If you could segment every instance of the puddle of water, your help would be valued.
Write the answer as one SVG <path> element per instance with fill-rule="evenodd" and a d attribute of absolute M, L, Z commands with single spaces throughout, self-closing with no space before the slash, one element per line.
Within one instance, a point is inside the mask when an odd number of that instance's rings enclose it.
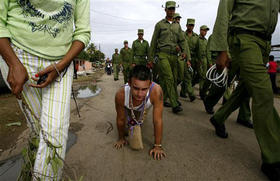
<path fill-rule="evenodd" d="M 3 181 L 16 181 L 18 176 L 20 173 L 22 167 L 23 161 L 22 155 L 18 155 L 8 160 L 2 161 L 0 163 L 0 180 Z M 74 133 L 70 132 L 69 131 L 66 151 L 67 153 L 71 147 L 75 144 L 77 140 L 77 136 Z"/>
<path fill-rule="evenodd" d="M 95 85 L 90 85 L 92 86 L 84 86 L 80 87 L 76 92 L 75 90 L 75 96 L 78 98 L 87 98 L 96 96 L 101 92 L 101 88 L 100 88 Z"/>

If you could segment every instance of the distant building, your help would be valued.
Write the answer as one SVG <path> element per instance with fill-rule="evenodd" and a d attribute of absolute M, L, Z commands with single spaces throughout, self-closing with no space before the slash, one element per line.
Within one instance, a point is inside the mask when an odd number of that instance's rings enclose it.
<path fill-rule="evenodd" d="M 75 67 L 78 73 L 79 72 L 84 71 L 88 72 L 86 71 L 91 71 L 93 67 L 92 64 L 93 63 L 86 60 L 75 59 Z"/>

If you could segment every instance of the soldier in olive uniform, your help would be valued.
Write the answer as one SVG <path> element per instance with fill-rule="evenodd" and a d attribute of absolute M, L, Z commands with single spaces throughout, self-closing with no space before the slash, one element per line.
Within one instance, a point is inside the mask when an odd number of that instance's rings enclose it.
<path fill-rule="evenodd" d="M 188 94 L 192 103 L 195 99 L 193 88 L 191 84 L 192 74 L 191 70 L 190 72 L 191 62 L 191 58 L 190 49 L 188 43 L 187 41 L 186 45 L 187 57 L 186 61 L 182 59 L 182 55 L 181 57 L 179 52 L 178 57 L 178 78 L 177 83 L 178 85 L 181 84 L 181 93 L 183 89 L 183 91 L 185 91 L 187 92 L 183 94 L 189 93 Z M 174 18 L 175 21 L 179 24 L 180 24 L 180 21 L 181 17 L 179 13 L 175 13 Z M 183 30 L 182 33 L 185 37 L 186 35 L 184 31 Z M 178 45 L 178 49 L 180 48 Z"/>
<path fill-rule="evenodd" d="M 182 30 L 179 24 L 172 20 L 175 12 L 176 2 L 172 1 L 167 1 L 165 7 L 166 14 L 166 18 L 158 22 L 155 27 L 151 43 L 150 51 L 151 55 L 150 57 L 153 58 L 157 57 L 158 61 L 157 65 L 159 72 L 159 79 L 161 87 L 163 88 L 165 101 L 168 97 L 172 108 L 173 112 L 176 113 L 183 111 L 178 102 L 177 87 L 177 76 L 178 52 L 176 47 L 180 47 L 182 53 L 180 54 L 184 60 L 186 56 L 186 41 L 182 33 Z"/>
<path fill-rule="evenodd" d="M 192 70 L 193 72 L 190 71 L 189 67 L 185 67 L 184 72 L 184 79 L 182 83 L 180 95 L 180 96 L 184 98 L 188 97 L 185 95 L 188 93 L 191 102 L 195 100 L 194 89 L 193 91 L 192 82 L 195 77 L 196 77 L 197 71 L 196 66 L 197 68 L 197 61 L 196 63 L 197 58 L 197 54 L 198 40 L 199 36 L 194 32 L 193 31 L 195 24 L 195 19 L 189 19 L 191 18 L 187 19 L 187 25 L 186 23 L 187 29 L 185 33 L 185 37 L 189 46 L 190 50 L 191 58 L 191 64 Z"/>
<path fill-rule="evenodd" d="M 202 25 L 200 28 L 200 33 L 197 46 L 198 46 L 197 51 L 197 67 L 199 78 L 199 94 L 202 100 L 205 98 L 206 92 L 208 90 L 203 90 L 203 86 L 206 80 L 207 64 L 207 56 L 206 52 L 207 46 L 207 40 L 205 37 L 209 29 L 206 25 Z"/>
<path fill-rule="evenodd" d="M 149 45 L 148 41 L 147 41 L 143 39 L 144 31 L 143 29 L 138 29 L 138 39 L 133 42 L 132 47 L 133 60 L 132 63 L 134 66 L 137 65 L 142 65 L 146 66 L 148 62 L 149 49 Z"/>
<path fill-rule="evenodd" d="M 181 60 L 183 59 L 181 57 L 179 54 L 178 63 L 178 71 L 177 84 L 179 85 L 182 81 L 184 77 L 184 72 L 185 62 Z M 179 13 L 175 13 L 174 15 L 174 19 L 176 23 L 180 24 L 180 21 L 181 17 Z"/>
<path fill-rule="evenodd" d="M 232 58 L 231 66 L 240 78 L 239 86 L 233 92 L 229 99 L 214 115 L 210 120 L 215 129 L 218 136 L 227 135 L 224 122 L 232 111 L 236 110 L 243 99 L 247 97 L 252 97 L 252 109 L 254 129 L 260 147 L 263 164 L 261 168 L 263 173 L 272 181 L 280 181 L 280 118 L 278 113 L 274 106 L 274 98 L 271 83 L 265 65 L 267 63 L 269 54 L 271 49 L 271 36 L 275 29 L 280 9 L 280 0 L 257 1 L 249 0 L 250 1 L 221 0 L 219 6 L 216 21 L 210 46 L 210 50 L 219 52 L 216 63 L 219 70 L 229 65 L 229 60 L 227 52 L 227 47 L 229 47 L 230 54 Z"/>
<path fill-rule="evenodd" d="M 124 46 L 121 50 L 120 52 L 121 62 L 123 68 L 124 82 L 125 83 L 129 82 L 128 81 L 129 73 L 131 69 L 132 63 L 132 59 L 133 59 L 132 55 L 132 51 L 131 48 L 128 47 L 128 42 L 126 39 L 124 42 Z"/>
<path fill-rule="evenodd" d="M 113 54 L 112 59 L 114 74 L 114 80 L 116 81 L 120 79 L 118 78 L 120 69 L 121 59 L 119 52 L 118 54 L 118 49 L 115 49 L 115 53 Z"/>

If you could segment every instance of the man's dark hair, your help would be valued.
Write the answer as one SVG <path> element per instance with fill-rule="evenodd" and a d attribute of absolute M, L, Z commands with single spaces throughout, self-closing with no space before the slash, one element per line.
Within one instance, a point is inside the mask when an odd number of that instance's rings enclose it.
<path fill-rule="evenodd" d="M 133 78 L 135 78 L 142 81 L 150 80 L 151 81 L 152 79 L 152 75 L 150 71 L 150 69 L 143 65 L 136 65 L 130 72 L 129 77 L 130 81 Z"/>
<path fill-rule="evenodd" d="M 274 56 L 272 55 L 269 56 L 269 61 L 274 61 Z"/>

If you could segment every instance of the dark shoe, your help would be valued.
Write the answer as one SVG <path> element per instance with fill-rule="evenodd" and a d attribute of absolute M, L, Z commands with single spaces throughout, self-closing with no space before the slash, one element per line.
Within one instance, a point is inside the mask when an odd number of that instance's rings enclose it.
<path fill-rule="evenodd" d="M 119 79 L 114 78 L 114 81 L 117 81 Z"/>
<path fill-rule="evenodd" d="M 244 120 L 237 119 L 237 123 L 242 125 L 248 128 L 249 128 L 253 129 L 253 124 L 249 121 L 242 121 Z"/>
<path fill-rule="evenodd" d="M 180 97 L 185 98 L 187 98 L 187 96 L 181 93 L 180 92 Z"/>
<path fill-rule="evenodd" d="M 182 106 L 181 102 L 177 100 L 178 105 L 181 106 Z"/>
<path fill-rule="evenodd" d="M 178 113 L 184 110 L 179 106 L 175 106 L 177 107 L 172 108 L 173 113 Z"/>
<path fill-rule="evenodd" d="M 211 107 L 207 106 L 205 99 L 203 99 L 203 103 L 205 108 L 205 110 L 207 113 L 213 115 L 211 114 L 215 114 L 214 113 L 213 107 Z"/>
<path fill-rule="evenodd" d="M 278 163 L 278 166 L 273 164 L 269 164 L 263 163 L 261 167 L 262 172 L 268 177 L 270 181 L 280 181 L 280 167 Z"/>
<path fill-rule="evenodd" d="M 204 95 L 206 94 L 203 94 L 199 93 L 199 95 L 202 101 L 203 100 L 204 100 L 206 96 Z"/>
<path fill-rule="evenodd" d="M 192 102 L 197 98 L 195 96 L 190 96 L 190 102 Z"/>
<path fill-rule="evenodd" d="M 221 138 L 228 138 L 228 133 L 226 131 L 225 125 L 223 124 L 218 124 L 214 118 L 212 116 L 210 119 L 211 124 L 215 127 L 215 129 L 216 135 Z"/>
<path fill-rule="evenodd" d="M 171 107 L 171 104 L 167 102 L 164 102 L 164 107 Z"/>
<path fill-rule="evenodd" d="M 223 97 L 222 105 L 224 105 L 227 101 L 228 100 Z"/>

